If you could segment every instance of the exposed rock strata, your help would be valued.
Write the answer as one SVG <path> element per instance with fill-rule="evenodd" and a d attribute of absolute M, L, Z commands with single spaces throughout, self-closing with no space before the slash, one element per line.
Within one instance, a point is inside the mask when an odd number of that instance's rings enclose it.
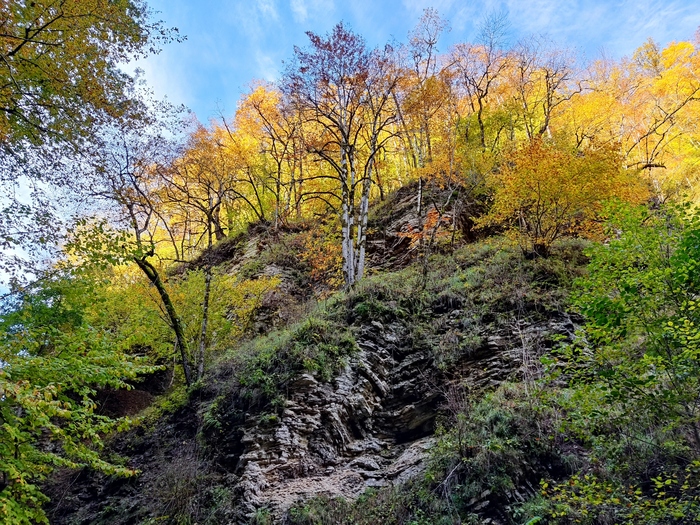
<path fill-rule="evenodd" d="M 311 374 L 303 374 L 288 386 L 287 401 L 275 425 L 261 426 L 257 417 L 251 415 L 243 425 L 242 438 L 243 450 L 234 469 L 239 478 L 236 488 L 236 520 L 242 523 L 259 508 L 266 507 L 278 518 L 295 501 L 321 495 L 354 498 L 369 487 L 379 487 L 404 482 L 424 470 L 433 439 L 436 418 L 442 407 L 453 376 L 468 377 L 470 389 L 488 389 L 509 378 L 527 373 L 529 360 L 536 358 L 537 351 L 554 333 L 570 335 L 574 326 L 566 318 L 519 326 L 484 338 L 484 344 L 458 362 L 459 374 L 453 374 L 454 370 L 438 371 L 431 350 L 417 350 L 401 323 L 384 326 L 377 322 L 364 326 L 357 338 L 359 350 L 339 375 L 329 383 L 320 382 Z M 451 316 L 451 324 L 461 323 L 458 313 Z"/>
<path fill-rule="evenodd" d="M 85 473 L 58 478 L 50 492 L 56 503 L 50 510 L 52 524 L 139 523 L 149 518 L 149 509 L 160 508 L 167 515 L 178 505 L 192 505 L 188 499 L 202 493 L 202 481 L 226 488 L 231 498 L 217 523 L 248 524 L 253 513 L 265 507 L 278 522 L 293 503 L 320 495 L 354 498 L 368 488 L 400 484 L 425 471 L 437 418 L 449 408 L 449 395 L 456 383 L 474 393 L 492 389 L 504 380 L 522 378 L 543 347 L 552 343 L 552 334 L 571 335 L 575 326 L 564 316 L 551 316 L 538 322 L 503 324 L 476 338 L 480 343 L 456 356 L 449 366 L 437 366 L 441 355 L 423 341 L 418 341 L 401 322 L 382 324 L 376 320 L 356 328 L 357 351 L 337 377 L 326 383 L 309 374 L 299 375 L 286 389 L 286 402 L 280 413 L 266 416 L 246 407 L 244 400 L 232 397 L 222 400 L 226 406 L 218 415 L 223 430 L 215 436 L 198 435 L 196 405 L 189 405 L 150 431 L 140 427 L 114 445 L 116 451 L 131 458 L 129 465 L 144 472 L 133 480 L 114 480 Z M 437 315 L 437 324 L 442 327 L 443 341 L 461 349 L 468 315 L 461 310 L 446 308 Z M 475 511 L 495 503 L 488 493 L 472 501 Z M 516 501 L 531 493 L 529 487 L 516 487 L 513 497 Z"/>

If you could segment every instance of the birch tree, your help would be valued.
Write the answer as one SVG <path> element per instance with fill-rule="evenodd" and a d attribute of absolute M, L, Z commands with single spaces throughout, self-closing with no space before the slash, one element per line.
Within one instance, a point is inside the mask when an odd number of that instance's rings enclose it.
<path fill-rule="evenodd" d="M 391 49 L 367 50 L 364 39 L 348 30 L 342 23 L 335 26 L 331 33 L 324 38 L 308 31 L 311 46 L 306 49 L 295 48 L 295 62 L 289 66 L 285 74 L 282 87 L 283 91 L 305 116 L 306 120 L 318 127 L 319 133 L 306 136 L 306 148 L 330 166 L 333 178 L 338 182 L 342 236 L 343 271 L 347 288 L 363 277 L 367 217 L 372 181 L 372 167 L 378 151 L 383 147 L 390 124 L 395 121 L 395 113 L 389 109 L 392 90 L 396 84 L 398 76 L 391 64 Z"/>

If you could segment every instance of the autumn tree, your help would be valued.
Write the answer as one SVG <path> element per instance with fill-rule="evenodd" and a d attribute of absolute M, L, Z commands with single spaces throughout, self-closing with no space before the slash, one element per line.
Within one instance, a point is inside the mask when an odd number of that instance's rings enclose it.
<path fill-rule="evenodd" d="M 142 118 L 144 109 L 133 96 L 134 80 L 120 69 L 119 65 L 154 51 L 157 43 L 169 40 L 172 33 L 164 29 L 161 23 L 150 21 L 150 13 L 145 3 L 139 0 L 112 2 L 101 0 L 34 0 L 30 2 L 5 1 L 0 3 L 0 146 L 5 154 L 58 143 L 78 148 L 100 125 L 115 120 Z"/>
<path fill-rule="evenodd" d="M 226 201 L 227 218 L 232 225 L 236 216 L 249 223 L 253 220 L 264 221 L 268 220 L 270 209 L 270 197 L 274 192 L 273 176 L 267 166 L 269 160 L 261 149 L 261 144 L 257 136 L 246 126 L 241 124 L 236 116 L 233 125 L 224 120 L 223 127 L 216 126 L 211 131 L 218 150 L 217 155 L 227 159 L 227 172 L 222 172 L 222 176 L 229 178 L 233 183 L 230 187 L 230 196 Z"/>
<path fill-rule="evenodd" d="M 184 146 L 178 149 L 175 157 L 167 159 L 167 163 L 154 163 L 151 167 L 150 177 L 156 180 L 156 187 L 151 190 L 150 204 L 163 222 L 162 228 L 168 232 L 171 242 L 181 245 L 180 252 L 183 258 L 179 263 L 204 251 L 201 261 L 204 268 L 204 285 L 201 310 L 201 325 L 198 341 L 198 349 L 195 357 L 198 379 L 203 376 L 209 329 L 211 294 L 214 272 L 212 262 L 206 255 L 212 248 L 215 241 L 222 241 L 226 236 L 222 220 L 222 209 L 237 200 L 244 200 L 254 211 L 260 209 L 258 219 L 264 219 L 265 207 L 258 198 L 258 206 L 251 202 L 241 184 L 241 176 L 250 169 L 239 149 L 227 147 L 227 141 L 244 139 L 229 131 L 220 128 L 208 129 L 198 124 L 188 138 Z M 253 181 L 243 179 L 243 185 L 252 184 L 257 195 L 266 188 L 258 188 Z M 180 322 L 170 319 L 173 328 Z"/>
<path fill-rule="evenodd" d="M 165 213 L 167 209 L 161 202 L 160 182 L 157 176 L 157 167 L 169 164 L 174 157 L 173 145 L 160 135 L 148 136 L 133 134 L 121 130 L 104 143 L 112 145 L 93 159 L 96 180 L 92 181 L 91 195 L 105 205 L 102 214 L 111 210 L 110 222 L 103 218 L 94 220 L 89 217 L 81 217 L 67 247 L 70 252 L 91 264 L 105 265 L 136 264 L 157 292 L 164 312 L 175 337 L 175 350 L 180 356 L 186 383 L 190 384 L 192 380 L 187 344 L 182 323 L 166 285 L 156 248 L 160 244 L 166 243 L 177 255 L 177 233 L 172 228 Z"/>
<path fill-rule="evenodd" d="M 43 257 L 58 244 L 64 212 L 60 209 L 67 199 L 56 199 L 56 187 L 64 188 L 72 185 L 84 165 L 84 158 L 98 130 L 117 121 L 120 125 L 141 126 L 150 122 L 149 108 L 144 104 L 134 77 L 126 73 L 123 66 L 129 61 L 157 51 L 159 45 L 178 35 L 150 18 L 152 14 L 143 0 L 34 0 L 29 2 L 0 0 L 0 182 L 0 244 L 4 248 L 0 256 L 0 264 L 19 278 L 25 275 L 32 257 Z M 15 197 L 21 174 L 22 194 L 31 194 L 31 202 L 21 202 Z M 16 253 L 29 254 L 16 262 L 9 259 Z"/>
<path fill-rule="evenodd" d="M 445 78 L 446 71 L 441 64 L 437 46 L 443 33 L 448 30 L 448 23 L 441 18 L 435 9 L 430 8 L 425 10 L 416 27 L 410 32 L 408 45 L 403 49 L 403 73 L 400 79 L 398 89 L 393 92 L 397 109 L 397 116 L 402 128 L 402 138 L 407 143 L 413 169 L 423 168 L 433 160 L 433 118 L 446 104 L 446 99 L 450 91 Z"/>
<path fill-rule="evenodd" d="M 512 73 L 517 102 L 521 109 L 521 118 L 528 139 L 545 136 L 552 137 L 551 124 L 555 111 L 583 90 L 582 81 L 577 73 L 575 57 L 570 51 L 542 38 L 533 37 L 521 41 L 515 49 Z"/>
<path fill-rule="evenodd" d="M 226 204 L 238 196 L 236 190 L 238 165 L 235 158 L 227 153 L 214 132 L 198 124 L 186 139 L 185 144 L 178 149 L 167 163 L 154 165 L 156 178 L 160 179 L 159 193 L 162 207 L 169 217 L 170 228 L 177 228 L 181 246 L 180 257 L 184 260 L 187 256 L 208 243 L 207 236 L 211 236 L 217 241 L 224 239 L 226 235 L 222 214 L 222 210 Z"/>
<path fill-rule="evenodd" d="M 293 208 L 299 216 L 301 203 L 303 199 L 303 153 L 301 145 L 301 124 L 299 116 L 293 107 L 274 85 L 259 85 L 243 99 L 236 114 L 236 124 L 238 129 L 246 132 L 260 142 L 260 152 L 269 157 L 274 165 L 270 187 L 275 199 L 274 220 L 275 228 Z"/>
<path fill-rule="evenodd" d="M 700 42 L 673 42 L 662 50 L 651 39 L 637 50 L 629 64 L 622 64 L 626 71 L 616 77 L 625 81 L 625 88 L 622 94 L 625 107 L 618 125 L 628 167 L 643 173 L 662 199 L 675 191 L 674 186 L 681 185 L 688 189 L 688 173 L 684 173 L 682 159 L 695 148 L 692 138 L 700 123 L 698 109 L 700 105 L 700 52 L 697 47 Z"/>
<path fill-rule="evenodd" d="M 199 246 L 206 250 L 211 250 L 214 240 L 222 240 L 225 236 L 221 222 L 221 207 L 228 193 L 232 191 L 229 171 L 218 169 L 222 162 L 216 144 L 209 139 L 207 130 L 200 126 L 191 135 L 185 149 L 177 159 L 165 166 L 160 166 L 155 169 L 163 181 L 160 191 L 166 199 L 159 205 L 181 211 L 179 215 L 185 218 L 181 227 L 181 239 L 195 237 L 193 246 Z M 211 264 L 206 261 L 204 273 L 204 289 L 202 299 L 202 318 L 196 362 L 197 366 L 197 378 L 201 379 L 204 372 L 204 359 L 208 334 L 210 299 L 213 274 Z M 184 347 L 184 339 L 175 328 L 181 322 L 176 311 L 174 316 L 168 313 L 180 347 Z M 183 355 L 182 360 L 187 383 L 190 382 L 187 360 Z M 170 299 L 168 294 L 167 300 L 159 289 L 164 305 Z M 167 229 L 172 232 L 172 224 Z M 200 243 L 203 236 L 205 243 Z M 150 275 L 146 274 L 153 283 Z M 140 268 L 145 271 L 137 261 Z"/>
<path fill-rule="evenodd" d="M 425 220 L 424 185 L 431 180 L 450 178 L 454 171 L 454 133 L 456 126 L 455 96 L 451 63 L 445 63 L 437 48 L 441 35 L 450 29 L 448 23 L 440 17 L 435 9 L 430 8 L 425 10 L 417 25 L 409 34 L 409 43 L 403 50 L 402 75 L 395 96 L 398 119 L 401 125 L 401 137 L 406 144 L 413 176 L 418 176 L 417 217 L 419 224 Z"/>
<path fill-rule="evenodd" d="M 612 60 L 604 58 L 595 61 L 579 72 L 581 76 L 580 82 L 581 92 L 568 103 L 563 104 L 555 115 L 555 125 L 558 133 L 564 135 L 579 148 L 592 140 L 599 144 L 606 143 L 620 143 L 619 126 L 617 127 L 622 109 L 621 99 L 619 95 L 619 90 L 609 84 L 616 75 L 617 66 Z"/>
<path fill-rule="evenodd" d="M 637 49 L 631 58 L 618 61 L 607 59 L 596 60 L 575 82 L 581 89 L 580 93 L 555 111 L 556 128 L 569 134 L 580 146 L 589 141 L 618 143 L 624 156 L 625 166 L 646 180 L 654 189 L 657 199 L 664 200 L 681 192 L 692 192 L 698 176 L 694 154 L 699 121 L 697 108 L 700 101 L 700 85 L 696 74 L 699 66 L 698 42 L 673 42 L 663 49 L 650 39 Z"/>
<path fill-rule="evenodd" d="M 595 233 L 592 221 L 600 210 L 603 201 L 616 197 L 629 202 L 641 202 L 648 193 L 632 172 L 623 169 L 619 152 L 614 146 L 593 144 L 580 150 L 537 138 L 507 156 L 499 172 L 493 175 L 494 203 L 483 224 L 504 223 L 519 239 L 523 248 L 539 256 L 546 256 L 552 243 L 563 235 L 575 233 Z"/>
<path fill-rule="evenodd" d="M 306 124 L 318 127 L 313 135 L 307 133 L 305 139 L 308 150 L 323 160 L 332 170 L 339 185 L 340 214 L 342 230 L 343 271 L 348 288 L 363 276 L 364 265 L 364 230 L 372 181 L 371 170 L 376 156 L 387 137 L 386 132 L 396 115 L 389 108 L 391 91 L 397 83 L 397 75 L 391 66 L 390 49 L 369 51 L 362 38 L 348 30 L 341 23 L 325 38 L 309 32 L 310 49 L 295 48 L 296 61 L 286 71 L 282 90 L 292 99 L 304 116 Z M 359 191 L 360 207 L 356 206 Z"/>
<path fill-rule="evenodd" d="M 473 44 L 467 43 L 456 45 L 452 53 L 452 59 L 459 79 L 466 94 L 468 104 L 477 121 L 479 142 L 482 150 L 486 150 L 486 113 L 490 104 L 496 84 L 501 81 L 510 62 L 510 56 L 508 51 L 505 47 L 508 27 L 508 21 L 504 14 L 491 13 L 481 22 L 477 42 Z M 465 138 L 469 140 L 469 124 L 465 128 Z"/>

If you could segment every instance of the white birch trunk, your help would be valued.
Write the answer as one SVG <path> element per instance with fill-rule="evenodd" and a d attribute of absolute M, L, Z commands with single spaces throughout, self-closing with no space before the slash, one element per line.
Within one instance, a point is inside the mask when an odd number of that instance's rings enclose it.
<path fill-rule="evenodd" d="M 357 235 L 357 249 L 356 280 L 362 280 L 364 273 L 366 250 L 366 232 L 368 220 L 369 198 L 371 187 L 371 179 L 372 169 L 370 165 L 367 172 L 367 177 L 363 183 L 363 188 L 360 205 Z"/>
<path fill-rule="evenodd" d="M 342 211 L 341 217 L 342 239 L 343 271 L 347 288 L 350 288 L 354 283 L 354 258 L 352 233 L 353 213 L 351 196 L 352 188 L 349 178 L 348 153 L 344 149 L 341 154 L 341 161 Z"/>

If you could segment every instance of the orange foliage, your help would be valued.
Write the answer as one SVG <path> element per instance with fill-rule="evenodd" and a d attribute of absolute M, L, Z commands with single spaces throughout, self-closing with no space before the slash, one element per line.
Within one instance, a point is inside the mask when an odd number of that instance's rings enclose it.
<path fill-rule="evenodd" d="M 594 222 L 604 200 L 616 198 L 631 202 L 640 202 L 648 197 L 648 190 L 639 180 L 632 171 L 624 170 L 619 152 L 613 145 L 591 146 L 584 150 L 568 149 L 540 139 L 536 139 L 507 156 L 499 173 L 492 177 L 495 188 L 494 205 L 481 224 L 503 223 L 537 254 L 544 255 L 553 241 L 563 235 L 576 233 L 592 236 L 598 230 Z"/>
<path fill-rule="evenodd" d="M 300 255 L 301 259 L 310 267 L 312 280 L 317 283 L 325 285 L 332 289 L 339 289 L 343 284 L 344 280 L 342 272 L 342 251 L 336 235 L 332 235 L 323 229 L 312 229 L 301 234 L 302 249 Z"/>
<path fill-rule="evenodd" d="M 451 223 L 450 217 L 440 213 L 433 207 L 427 212 L 421 228 L 413 226 L 410 223 L 405 225 L 406 231 L 398 233 L 398 236 L 411 239 L 411 247 L 414 247 L 422 241 L 433 242 L 441 238 L 450 237 L 450 232 L 446 229 Z"/>

